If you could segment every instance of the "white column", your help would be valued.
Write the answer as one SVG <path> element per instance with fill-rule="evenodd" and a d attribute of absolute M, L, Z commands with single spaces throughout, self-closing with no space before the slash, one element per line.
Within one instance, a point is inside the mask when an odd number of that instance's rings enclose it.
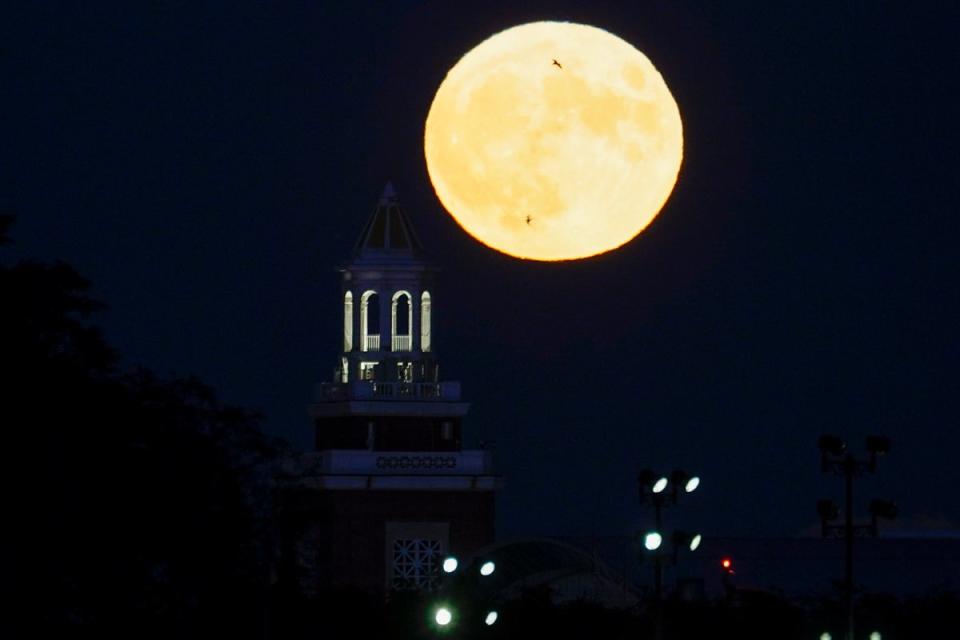
<path fill-rule="evenodd" d="M 410 306 L 412 314 L 411 322 L 409 326 L 411 337 L 411 351 L 417 352 L 421 350 L 421 299 L 422 291 L 418 290 L 413 290 L 411 294 Z"/>
<path fill-rule="evenodd" d="M 357 338 L 357 334 L 354 330 L 354 318 L 356 311 L 352 292 L 348 290 L 343 292 L 343 309 L 344 313 L 343 320 L 343 351 L 348 352 L 353 349 Z"/>
<path fill-rule="evenodd" d="M 434 349 L 434 345 L 433 328 L 435 324 L 434 321 L 434 305 L 435 303 L 433 294 L 428 292 L 429 307 L 427 312 L 426 325 L 428 331 L 427 338 L 427 345 L 421 344 L 421 349 L 428 347 L 431 353 Z M 421 307 L 421 335 L 423 330 L 423 307 Z"/>
<path fill-rule="evenodd" d="M 353 290 L 354 298 L 353 329 L 353 347 L 352 352 L 363 351 L 362 341 L 364 338 L 361 333 L 361 321 L 362 307 L 360 298 L 363 296 L 363 288 Z"/>
<path fill-rule="evenodd" d="M 387 352 L 391 350 L 391 342 L 392 338 L 391 327 L 392 293 L 389 289 L 378 289 L 378 297 L 380 305 L 380 351 Z"/>

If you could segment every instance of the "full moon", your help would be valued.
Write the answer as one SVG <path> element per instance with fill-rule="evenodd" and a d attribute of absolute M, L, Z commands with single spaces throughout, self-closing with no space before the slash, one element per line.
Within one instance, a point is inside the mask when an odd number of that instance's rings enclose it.
<path fill-rule="evenodd" d="M 593 26 L 562 22 L 536 22 L 513 27 L 491 36 L 464 55 L 449 71 L 435 94 L 425 125 L 424 146 L 428 175 L 443 206 L 471 236 L 488 246 L 517 258 L 551 261 L 584 258 L 615 249 L 632 239 L 650 224 L 666 202 L 676 182 L 684 151 L 680 112 L 662 76 L 644 54 L 617 36 Z"/>

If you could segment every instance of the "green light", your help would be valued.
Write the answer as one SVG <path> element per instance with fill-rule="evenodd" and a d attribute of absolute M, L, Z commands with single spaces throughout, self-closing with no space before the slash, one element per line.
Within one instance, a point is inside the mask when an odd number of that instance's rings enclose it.
<path fill-rule="evenodd" d="M 652 551 L 656 550 L 661 546 L 662 542 L 662 537 L 659 533 L 654 531 L 646 534 L 644 538 L 644 545 L 647 550 Z"/>
<path fill-rule="evenodd" d="M 437 624 L 441 626 L 445 626 L 449 624 L 452 620 L 452 614 L 450 610 L 444 607 L 441 607 L 436 610 L 435 616 L 435 620 Z"/>

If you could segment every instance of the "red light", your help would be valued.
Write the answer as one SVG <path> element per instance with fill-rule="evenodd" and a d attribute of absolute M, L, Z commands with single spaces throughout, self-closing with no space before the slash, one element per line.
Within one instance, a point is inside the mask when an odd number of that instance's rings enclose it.
<path fill-rule="evenodd" d="M 729 569 L 732 567 L 732 563 L 731 559 L 727 558 L 723 558 L 721 561 L 721 566 L 725 569 Z"/>

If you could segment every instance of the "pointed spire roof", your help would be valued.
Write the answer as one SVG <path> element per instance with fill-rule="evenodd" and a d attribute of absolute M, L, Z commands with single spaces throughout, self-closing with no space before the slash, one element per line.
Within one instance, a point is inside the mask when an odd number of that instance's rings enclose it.
<path fill-rule="evenodd" d="M 422 253 L 422 246 L 415 233 L 408 217 L 400 206 L 392 183 L 388 180 L 375 210 L 365 225 L 354 250 L 354 256 L 359 258 L 372 257 L 414 256 Z"/>

